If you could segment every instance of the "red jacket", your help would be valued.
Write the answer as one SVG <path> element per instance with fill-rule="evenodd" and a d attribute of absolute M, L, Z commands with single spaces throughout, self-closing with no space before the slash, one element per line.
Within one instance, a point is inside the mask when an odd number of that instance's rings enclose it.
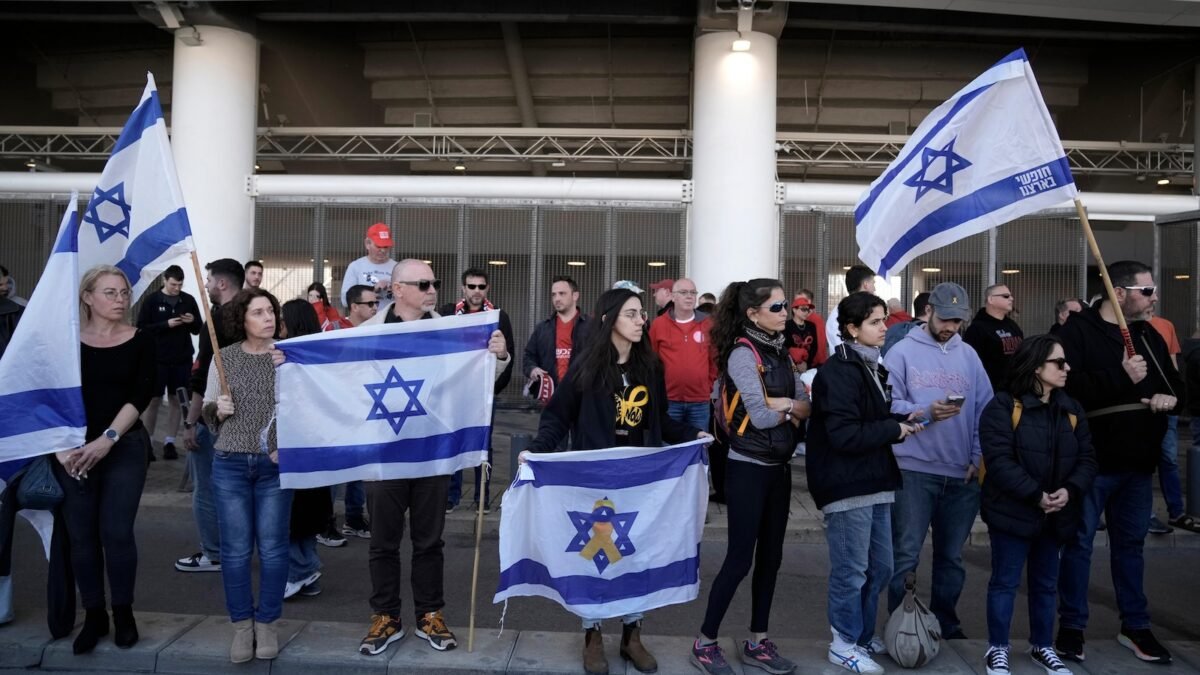
<path fill-rule="evenodd" d="M 706 402 L 710 399 L 713 383 L 717 377 L 715 360 L 710 351 L 709 333 L 712 321 L 704 312 L 696 312 L 693 321 L 682 324 L 675 320 L 672 311 L 652 322 L 650 330 L 650 344 L 663 363 L 668 401 Z"/>
<path fill-rule="evenodd" d="M 913 316 L 902 310 L 897 311 L 889 314 L 885 321 L 885 326 L 890 327 L 897 324 L 909 322 L 913 320 Z"/>
<path fill-rule="evenodd" d="M 828 347 L 824 319 L 814 311 L 810 313 L 807 320 L 815 325 L 817 329 L 817 336 L 818 350 L 813 362 L 814 367 L 824 364 L 828 358 Z"/>

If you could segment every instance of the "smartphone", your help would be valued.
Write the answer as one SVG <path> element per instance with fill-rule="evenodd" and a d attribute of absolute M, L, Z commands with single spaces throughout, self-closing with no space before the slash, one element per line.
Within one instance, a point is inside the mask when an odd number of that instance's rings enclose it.
<path fill-rule="evenodd" d="M 928 426 L 932 421 L 928 416 L 922 415 L 922 416 L 910 421 L 923 426 Z"/>
<path fill-rule="evenodd" d="M 959 407 L 963 405 L 965 401 L 965 397 L 961 395 L 949 395 L 947 398 L 947 403 L 954 406 Z"/>

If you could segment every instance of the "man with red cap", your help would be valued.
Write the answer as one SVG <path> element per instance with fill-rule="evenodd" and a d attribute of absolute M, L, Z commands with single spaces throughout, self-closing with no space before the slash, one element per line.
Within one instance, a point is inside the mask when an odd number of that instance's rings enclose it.
<path fill-rule="evenodd" d="M 383 223 L 375 223 L 368 228 L 364 242 L 367 254 L 348 264 L 340 289 L 340 296 L 343 307 L 349 309 L 347 302 L 347 291 L 354 285 L 365 285 L 374 289 L 381 303 L 392 299 L 391 289 L 391 273 L 397 262 L 389 257 L 393 243 L 389 227 Z"/>
<path fill-rule="evenodd" d="M 655 316 L 661 315 L 669 310 L 672 305 L 673 295 L 673 291 L 675 280 L 670 278 L 665 278 L 649 285 L 653 296 L 655 307 Z"/>

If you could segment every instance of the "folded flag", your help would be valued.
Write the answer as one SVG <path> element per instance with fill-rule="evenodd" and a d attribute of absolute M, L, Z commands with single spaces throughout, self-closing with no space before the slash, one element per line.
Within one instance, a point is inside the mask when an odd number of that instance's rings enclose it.
<path fill-rule="evenodd" d="M 707 461 L 702 440 L 660 448 L 626 448 L 529 455 L 504 496 L 499 540 L 501 576 L 494 603 L 516 596 L 541 596 L 555 601 L 571 612 L 588 619 L 617 617 L 696 599 L 700 588 L 699 555 L 708 495 Z"/>
<path fill-rule="evenodd" d="M 856 206 L 857 241 L 862 261 L 882 276 L 892 275 L 917 256 L 1020 217 L 1073 199 L 1077 192 L 1065 153 L 1023 48 L 1005 57 L 928 115 L 883 174 L 864 192 Z"/>
<path fill-rule="evenodd" d="M 78 214 L 77 195 L 72 194 L 49 259 L 10 342 L 0 360 L 0 462 L 37 456 L 82 446 L 87 426 L 81 387 L 77 249 Z"/>
<path fill-rule="evenodd" d="M 450 474 L 485 462 L 490 434 L 496 359 L 487 349 L 488 340 L 499 324 L 498 310 L 419 321 L 373 325 L 310 335 L 278 342 L 287 359 L 276 371 L 276 414 L 281 484 L 283 488 L 311 488 L 359 480 L 411 478 Z"/>
<path fill-rule="evenodd" d="M 136 301 L 157 276 L 179 255 L 194 250 L 190 226 L 171 151 L 166 126 L 153 76 L 148 73 L 146 86 L 141 99 L 122 131 L 83 215 L 79 238 L 80 269 L 85 271 L 98 264 L 114 265 L 124 271 L 132 286 L 131 303 Z"/>

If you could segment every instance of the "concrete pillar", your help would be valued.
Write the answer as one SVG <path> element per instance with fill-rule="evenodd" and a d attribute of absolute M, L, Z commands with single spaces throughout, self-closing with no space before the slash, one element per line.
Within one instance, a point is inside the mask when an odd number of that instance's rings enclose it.
<path fill-rule="evenodd" d="M 777 40 L 770 35 L 754 32 L 743 33 L 752 46 L 748 51 L 733 52 L 731 48 L 738 32 L 718 32 L 700 35 L 695 44 L 693 177 L 694 193 L 688 238 L 688 273 L 701 292 L 720 293 L 729 282 L 757 277 L 777 277 L 779 256 L 778 210 L 775 202 L 776 164 L 776 72 Z"/>
<path fill-rule="evenodd" d="M 194 33 L 192 26 L 176 30 L 170 120 L 172 147 L 201 265 L 215 259 L 227 257 L 245 262 L 252 256 L 254 203 L 246 192 L 246 181 L 254 168 L 258 77 L 258 44 L 253 35 L 232 29 L 212 26 L 196 26 L 202 43 L 192 46 Z"/>

